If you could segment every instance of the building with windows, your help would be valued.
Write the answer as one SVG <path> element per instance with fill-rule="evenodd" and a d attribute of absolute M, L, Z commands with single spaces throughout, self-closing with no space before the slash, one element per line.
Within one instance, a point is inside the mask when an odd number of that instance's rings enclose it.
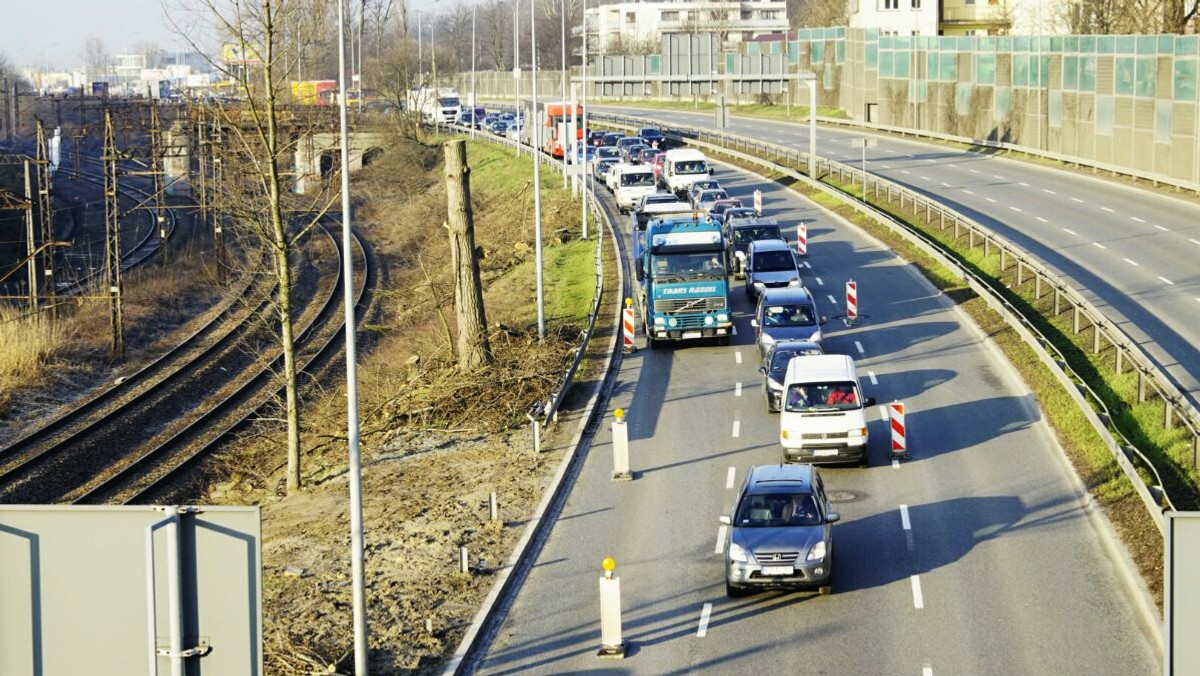
<path fill-rule="evenodd" d="M 1008 34 L 1013 26 L 1009 0 L 848 0 L 849 26 L 855 28 L 876 28 L 884 36 L 985 35 Z"/>
<path fill-rule="evenodd" d="M 589 43 L 597 45 L 596 52 L 636 52 L 641 48 L 648 53 L 659 51 L 662 36 L 672 34 L 699 33 L 716 33 L 724 46 L 734 45 L 766 34 L 786 32 L 789 27 L 785 0 L 664 0 L 660 2 L 624 2 L 588 8 L 586 20 Z"/>

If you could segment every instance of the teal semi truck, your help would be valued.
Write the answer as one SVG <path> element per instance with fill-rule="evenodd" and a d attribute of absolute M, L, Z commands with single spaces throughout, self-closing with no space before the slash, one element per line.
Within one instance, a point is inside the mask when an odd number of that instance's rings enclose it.
<path fill-rule="evenodd" d="M 725 243 L 721 226 L 710 218 L 687 215 L 655 219 L 648 222 L 645 243 L 635 264 L 638 298 L 649 347 L 654 348 L 657 341 L 717 338 L 721 344 L 728 344 L 732 329 Z"/>

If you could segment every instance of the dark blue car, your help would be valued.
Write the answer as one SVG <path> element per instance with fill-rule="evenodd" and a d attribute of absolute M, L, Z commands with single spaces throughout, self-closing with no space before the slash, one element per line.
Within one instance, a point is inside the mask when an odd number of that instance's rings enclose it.
<path fill-rule="evenodd" d="M 654 149 L 665 150 L 667 140 L 665 136 L 659 129 L 652 127 L 647 127 L 639 129 L 638 136 L 647 145 Z"/>

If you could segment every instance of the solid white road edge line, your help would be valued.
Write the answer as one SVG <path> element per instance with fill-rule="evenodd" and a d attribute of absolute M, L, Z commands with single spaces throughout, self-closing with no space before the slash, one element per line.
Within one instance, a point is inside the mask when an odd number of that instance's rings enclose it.
<path fill-rule="evenodd" d="M 702 609 L 696 636 L 701 638 L 706 636 L 710 614 L 711 614 L 712 604 L 710 603 L 705 603 Z"/>
<path fill-rule="evenodd" d="M 911 530 L 911 525 L 908 507 L 906 504 L 901 504 L 899 507 L 903 530 Z"/>
<path fill-rule="evenodd" d="M 725 486 L 726 489 L 733 489 L 736 473 L 736 467 L 732 466 L 728 468 Z"/>
<path fill-rule="evenodd" d="M 714 551 L 715 554 L 722 554 L 724 549 L 724 541 L 727 535 L 727 526 L 723 524 L 719 526 L 717 538 Z"/>
<path fill-rule="evenodd" d="M 910 578 L 912 586 L 912 590 L 914 606 L 917 609 L 923 609 L 924 605 L 920 579 L 918 575 L 912 575 Z"/>

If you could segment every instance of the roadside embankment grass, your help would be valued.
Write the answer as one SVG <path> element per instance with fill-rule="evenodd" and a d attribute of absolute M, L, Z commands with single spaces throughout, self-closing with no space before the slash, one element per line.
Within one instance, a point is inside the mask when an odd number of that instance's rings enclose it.
<path fill-rule="evenodd" d="M 1021 335 L 953 272 L 890 228 L 857 211 L 843 200 L 809 187 L 779 172 L 767 175 L 866 230 L 920 270 L 940 290 L 956 302 L 1003 352 L 1033 392 L 1058 440 L 1086 488 L 1098 502 L 1124 542 L 1157 603 L 1162 603 L 1162 538 L 1133 487 L 1081 409 Z M 984 255 L 982 246 L 968 247 L 965 234 L 955 241 L 952 229 L 945 231 L 925 220 L 924 213 L 873 199 L 873 205 L 939 242 L 948 253 L 975 272 L 1010 289 L 1004 295 L 1026 313 L 1092 387 L 1105 396 L 1117 424 L 1150 457 L 1178 463 L 1180 431 L 1161 431 L 1161 404 L 1152 403 L 1132 406 L 1112 394 L 1129 391 L 1131 375 L 1115 376 L 1101 367 L 1104 352 L 1093 362 L 1082 345 L 1088 333 L 1071 334 L 1069 315 L 1052 316 L 1051 293 L 1032 301 L 1033 278 L 1026 273 L 1023 285 L 1016 285 L 1016 267 L 1009 261 L 1007 271 L 999 271 L 999 254 Z M 1164 478 L 1165 487 L 1180 509 L 1195 509 L 1197 498 L 1193 472 L 1172 463 Z M 861 198 L 861 187 L 823 177 L 823 181 L 853 196 Z M 727 161 L 761 173 L 762 167 L 727 156 Z"/>

